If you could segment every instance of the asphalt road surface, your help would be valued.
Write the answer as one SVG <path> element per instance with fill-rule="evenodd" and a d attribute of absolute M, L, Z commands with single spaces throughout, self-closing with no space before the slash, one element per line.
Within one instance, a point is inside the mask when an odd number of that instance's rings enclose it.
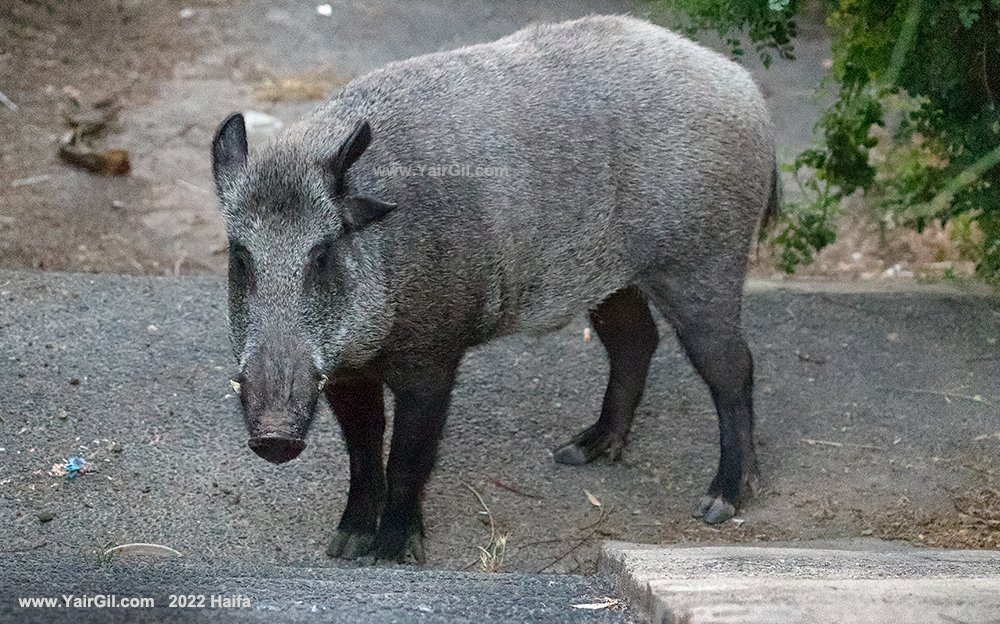
<path fill-rule="evenodd" d="M 751 347 L 756 354 L 760 455 L 767 489 L 737 520 L 719 528 L 706 528 L 688 515 L 714 473 L 718 434 L 708 395 L 666 328 L 623 462 L 574 467 L 554 465 L 549 450 L 596 418 L 607 372 L 600 343 L 583 339 L 583 318 L 547 338 L 507 338 L 471 353 L 463 364 L 439 462 L 426 502 L 428 565 L 447 584 L 458 570 L 475 570 L 490 533 L 488 517 L 472 490 L 481 495 L 500 533 L 509 535 L 503 571 L 589 574 L 595 570 L 600 539 L 661 543 L 848 538 L 869 535 L 882 517 L 912 508 L 954 513 L 953 496 L 999 468 L 997 298 L 928 287 L 877 293 L 835 286 L 774 288 L 752 287 L 744 316 Z M 99 554 L 110 545 L 144 541 L 169 546 L 183 553 L 183 569 L 223 590 L 238 586 L 229 570 L 249 570 L 248 585 L 263 601 L 272 579 L 317 575 L 317 582 L 345 588 L 338 565 L 323 554 L 347 495 L 347 461 L 335 423 L 325 408 L 314 423 L 306 452 L 288 465 L 270 466 L 250 452 L 227 380 L 233 368 L 226 332 L 224 282 L 215 278 L 163 278 L 2 272 L 0 281 L 0 548 L 0 579 L 70 591 L 84 578 L 109 579 L 131 588 L 149 587 L 159 573 L 153 567 L 133 574 L 99 565 Z M 558 605 L 590 601 L 606 590 L 580 577 L 478 577 L 468 577 L 481 596 L 507 600 L 495 613 L 521 607 L 517 592 L 553 583 Z M 401 572 L 354 571 L 365 587 L 428 578 Z M 83 456 L 88 470 L 71 481 L 57 472 L 69 455 Z M 510 582 L 510 594 L 488 588 Z"/>
<path fill-rule="evenodd" d="M 324 621 L 340 624 L 435 624 L 586 623 L 629 624 L 635 621 L 631 613 L 608 596 L 611 592 L 607 579 L 565 575 L 488 574 L 467 572 L 422 571 L 404 566 L 368 568 L 315 568 L 233 565 L 184 564 L 180 560 L 158 561 L 129 560 L 101 565 L 94 562 L 21 558 L 5 563 L 4 585 L 0 592 L 0 622 L 15 624 L 26 622 L 184 622 L 189 621 L 290 623 Z M 132 598 L 153 599 L 153 606 L 101 608 L 21 608 L 16 599 L 30 597 L 62 597 L 71 593 L 74 601 L 87 596 L 119 605 Z M 609 605 L 599 610 L 588 610 L 580 605 Z"/>

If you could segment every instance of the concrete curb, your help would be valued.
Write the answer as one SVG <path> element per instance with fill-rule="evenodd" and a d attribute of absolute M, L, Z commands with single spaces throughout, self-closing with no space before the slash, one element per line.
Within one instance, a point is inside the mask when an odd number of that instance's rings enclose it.
<path fill-rule="evenodd" d="M 989 551 L 918 550 L 883 552 L 800 548 L 745 547 L 657 547 L 609 542 L 603 548 L 600 567 L 645 621 L 657 624 L 791 623 L 932 623 L 997 624 L 1000 620 L 1000 553 Z"/>
<path fill-rule="evenodd" d="M 771 279 L 751 277 L 746 280 L 745 292 L 758 293 L 780 291 L 815 294 L 873 294 L 878 295 L 911 294 L 997 298 L 999 294 L 997 289 L 983 282 L 975 281 L 960 283 L 940 281 L 932 282 L 904 278 L 888 280 L 861 280 L 787 279 Z"/>

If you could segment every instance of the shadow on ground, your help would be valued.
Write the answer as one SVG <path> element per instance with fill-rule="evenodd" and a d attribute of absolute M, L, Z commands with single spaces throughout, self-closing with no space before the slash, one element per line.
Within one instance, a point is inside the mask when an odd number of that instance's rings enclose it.
<path fill-rule="evenodd" d="M 474 569 L 490 535 L 488 518 L 472 490 L 482 496 L 499 532 L 509 534 L 503 571 L 593 572 L 600 539 L 647 542 L 797 540 L 875 535 L 954 546 L 997 546 L 980 538 L 992 530 L 977 502 L 954 508 L 968 493 L 982 492 L 996 474 L 1000 429 L 997 418 L 997 299 L 935 289 L 876 293 L 766 289 L 750 292 L 745 318 L 756 359 L 760 454 L 767 489 L 735 522 L 711 529 L 688 517 L 713 473 L 717 455 L 716 423 L 707 392 L 677 348 L 666 326 L 623 463 L 570 467 L 553 464 L 549 450 L 597 417 L 606 367 L 599 342 L 582 340 L 582 321 L 543 339 L 511 338 L 471 353 L 463 365 L 439 464 L 426 499 L 429 559 L 433 568 Z M 0 277 L 0 344 L 7 370 L 0 380 L 0 540 L 5 550 L 96 559 L 106 545 L 148 541 L 171 546 L 193 561 L 333 566 L 323 552 L 345 502 L 348 463 L 335 423 L 325 408 L 314 424 L 308 450 L 288 466 L 271 466 L 249 452 L 227 381 L 231 365 L 226 334 L 224 284 L 213 278 L 141 278 L 4 272 Z M 918 524 L 930 513 L 963 520 L 968 538 L 946 538 Z M 49 472 L 73 453 L 86 457 L 90 470 L 72 481 Z"/>

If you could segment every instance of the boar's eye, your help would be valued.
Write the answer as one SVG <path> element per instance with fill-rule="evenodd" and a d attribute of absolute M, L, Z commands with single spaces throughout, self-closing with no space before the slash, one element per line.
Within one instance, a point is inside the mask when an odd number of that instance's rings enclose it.
<path fill-rule="evenodd" d="M 326 243 L 321 243 L 313 247 L 309 254 L 309 259 L 311 268 L 320 273 L 324 273 L 328 269 L 330 249 Z"/>
<path fill-rule="evenodd" d="M 307 282 L 313 282 L 327 278 L 333 261 L 332 256 L 333 253 L 331 241 L 324 241 L 315 245 L 308 254 L 305 274 Z"/>

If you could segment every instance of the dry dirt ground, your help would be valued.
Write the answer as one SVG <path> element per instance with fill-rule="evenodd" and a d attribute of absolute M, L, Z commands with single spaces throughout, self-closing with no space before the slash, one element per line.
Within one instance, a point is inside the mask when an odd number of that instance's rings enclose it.
<path fill-rule="evenodd" d="M 330 17 L 317 14 L 315 2 L 234 2 L 230 0 L 90 0 L 81 3 L 52 0 L 8 0 L 0 6 L 0 90 L 18 106 L 16 111 L 0 106 L 0 262 L 0 267 L 142 274 L 221 273 L 225 267 L 223 227 L 214 206 L 206 147 L 216 124 L 231 110 L 256 110 L 290 123 L 347 79 L 390 60 L 502 36 L 531 21 L 564 19 L 596 12 L 650 12 L 650 2 L 548 0 L 540 3 L 465 3 L 454 0 L 426 0 L 395 5 L 387 2 L 332 2 Z M 963 262 L 946 233 L 932 230 L 921 236 L 902 229 L 883 234 L 866 219 L 845 219 L 840 228 L 841 241 L 821 254 L 816 264 L 801 271 L 803 276 L 875 279 L 891 276 L 971 272 L 971 263 Z M 829 40 L 814 18 L 803 23 L 795 62 L 778 62 L 770 71 L 749 59 L 778 121 L 781 158 L 787 159 L 809 143 L 811 125 L 822 105 L 812 93 L 824 74 Z M 99 145 L 129 150 L 132 168 L 131 176 L 101 177 L 61 162 L 55 145 L 67 129 L 64 113 L 72 97 L 87 106 L 111 97 L 122 107 L 117 123 Z M 766 252 L 757 258 L 756 275 L 778 274 Z M 250 141 L 261 140 L 272 131 L 262 128 Z"/>

